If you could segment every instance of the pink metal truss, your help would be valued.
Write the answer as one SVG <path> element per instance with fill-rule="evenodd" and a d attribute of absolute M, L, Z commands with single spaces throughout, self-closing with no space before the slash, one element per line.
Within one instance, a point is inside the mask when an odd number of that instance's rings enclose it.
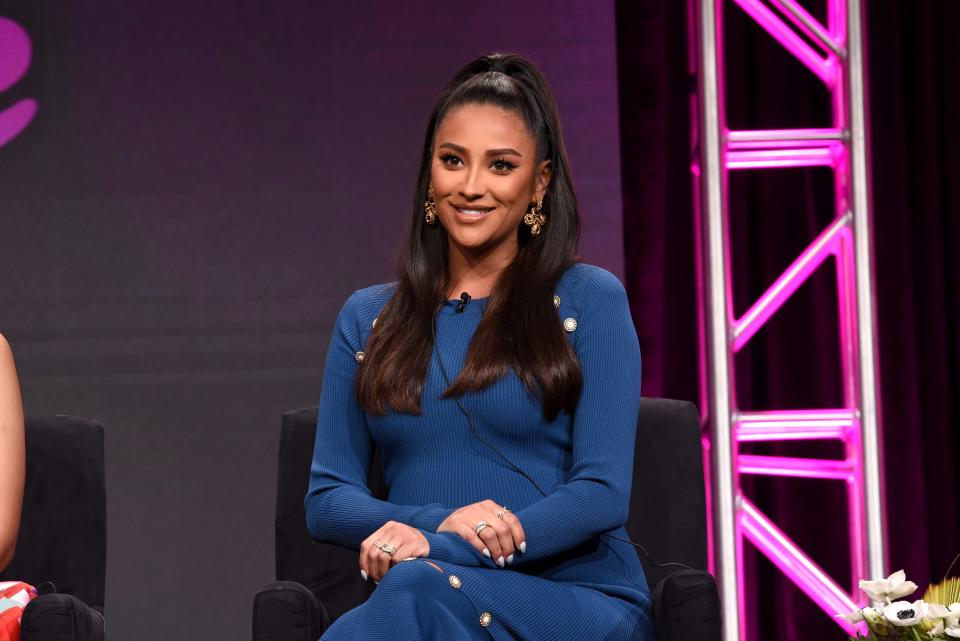
<path fill-rule="evenodd" d="M 691 37 L 699 82 L 693 171 L 697 189 L 697 235 L 701 317 L 701 381 L 704 391 L 705 451 L 709 452 L 711 566 L 717 575 L 723 598 L 724 634 L 727 641 L 745 641 L 744 594 L 750 588 L 742 566 L 743 543 L 747 540 L 830 616 L 867 605 L 856 586 L 859 579 L 886 576 L 885 545 L 881 477 L 870 238 L 860 0 L 827 0 L 827 25 L 823 25 L 795 0 L 731 0 L 824 83 L 831 96 L 833 119 L 831 127 L 734 131 L 725 126 L 722 11 L 725 0 L 691 0 Z M 837 367 L 842 371 L 844 407 L 739 412 L 734 385 L 734 358 L 807 279 L 832 257 L 836 266 L 840 344 Z M 734 316 L 726 189 L 730 170 L 768 170 L 794 167 L 827 167 L 835 176 L 835 218 L 740 317 Z M 850 575 L 840 582 L 827 574 L 741 492 L 740 479 L 744 474 L 842 481 L 846 489 L 849 536 L 836 544 L 850 547 Z M 801 458 L 740 453 L 740 443 L 831 439 L 844 444 L 842 459 Z M 850 634 L 857 626 L 835 619 Z"/>

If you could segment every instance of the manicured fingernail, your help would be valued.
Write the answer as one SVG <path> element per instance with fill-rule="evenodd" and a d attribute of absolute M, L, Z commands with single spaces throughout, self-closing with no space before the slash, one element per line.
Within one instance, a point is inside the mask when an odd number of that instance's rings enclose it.
<path fill-rule="evenodd" d="M 502 568 L 505 564 L 503 555 L 497 559 L 497 565 Z"/>
<path fill-rule="evenodd" d="M 361 575 L 364 581 L 366 581 L 368 580 L 368 576 L 366 572 L 366 571 L 361 569 L 360 572 Z"/>
<path fill-rule="evenodd" d="M 374 581 L 375 585 L 379 585 L 379 581 L 376 580 Z"/>
<path fill-rule="evenodd" d="M 483 552 L 488 558 L 492 558 L 490 553 L 488 549 L 484 547 Z"/>
<path fill-rule="evenodd" d="M 526 545 L 525 541 L 519 544 L 519 548 L 521 553 L 525 553 L 526 551 Z"/>
<path fill-rule="evenodd" d="M 507 562 L 508 564 L 512 564 L 514 560 L 514 555 L 512 554 L 507 557 Z"/>

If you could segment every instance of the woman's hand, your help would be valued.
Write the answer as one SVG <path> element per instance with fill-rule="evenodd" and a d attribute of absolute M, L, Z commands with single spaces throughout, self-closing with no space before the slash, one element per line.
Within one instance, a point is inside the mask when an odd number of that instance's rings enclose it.
<path fill-rule="evenodd" d="M 429 555 L 430 547 L 426 539 L 420 531 L 408 525 L 394 521 L 389 521 L 361 543 L 359 558 L 361 575 L 365 581 L 369 578 L 379 582 L 391 567 L 409 557 L 425 557 Z M 395 546 L 396 550 L 391 556 L 373 544 L 378 541 L 383 544 Z"/>
<path fill-rule="evenodd" d="M 525 534 L 519 520 L 512 512 L 507 511 L 500 504 L 488 499 L 483 501 L 462 507 L 450 514 L 438 527 L 437 532 L 446 531 L 454 532 L 469 542 L 481 552 L 494 560 L 500 568 L 513 563 L 514 555 L 518 549 L 522 554 L 525 550 Z M 480 521 L 485 521 L 490 526 L 482 528 L 478 534 L 474 529 Z M 502 519 L 497 516 L 503 510 Z"/>

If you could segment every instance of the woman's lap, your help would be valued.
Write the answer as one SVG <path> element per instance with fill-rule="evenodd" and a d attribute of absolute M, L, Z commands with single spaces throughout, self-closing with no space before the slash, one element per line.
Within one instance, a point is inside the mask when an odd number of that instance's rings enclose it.
<path fill-rule="evenodd" d="M 322 637 L 322 641 L 392 641 L 399 639 L 414 641 L 428 641 L 453 639 L 466 641 L 490 639 L 485 630 L 477 625 L 477 615 L 469 599 L 458 590 L 451 587 L 447 575 L 432 564 L 416 561 L 408 561 L 391 568 L 367 601 L 338 618 Z"/>
<path fill-rule="evenodd" d="M 368 600 L 339 618 L 322 637 L 321 641 L 383 641 L 401 639 L 412 641 L 489 641 L 492 635 L 499 639 L 511 638 L 569 640 L 598 639 L 624 641 L 653 639 L 652 625 L 647 613 L 637 606 L 589 588 L 557 583 L 529 575 L 460 567 L 438 562 L 444 568 L 426 560 L 402 562 L 389 570 Z M 480 610 L 495 610 L 497 632 L 481 623 Z M 482 606 L 473 602 L 478 595 L 484 595 Z M 492 594 L 499 606 L 490 608 Z M 469 596 L 466 591 L 468 582 L 473 591 Z"/>

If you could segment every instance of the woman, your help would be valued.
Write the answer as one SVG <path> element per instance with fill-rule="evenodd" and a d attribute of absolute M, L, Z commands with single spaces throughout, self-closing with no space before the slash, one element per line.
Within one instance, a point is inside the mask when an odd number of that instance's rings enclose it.
<path fill-rule="evenodd" d="M 7 568 L 13 559 L 19 528 L 25 476 L 25 450 L 24 421 L 18 381 L 10 346 L 0 333 L 0 572 Z M 24 607 L 38 594 L 32 586 L 18 581 L 0 581 L 0 641 L 20 639 L 20 622 Z"/>
<path fill-rule="evenodd" d="M 358 549 L 361 579 L 379 582 L 369 601 L 340 617 L 322 637 L 325 641 L 391 639 L 652 640 L 646 579 L 625 531 L 639 401 L 640 355 L 624 289 L 617 278 L 601 268 L 576 262 L 580 221 L 555 104 L 542 74 L 521 56 L 493 54 L 468 64 L 446 87 L 430 117 L 398 281 L 357 290 L 339 313 L 326 361 L 311 479 L 305 502 L 309 530 L 314 538 Z M 389 501 L 374 500 L 365 484 L 373 447 L 381 449 Z"/>
<path fill-rule="evenodd" d="M 18 534 L 24 485 L 25 463 L 24 421 L 17 376 L 10 346 L 4 337 L 0 334 L 0 489 L 0 572 L 12 562 Z"/>

